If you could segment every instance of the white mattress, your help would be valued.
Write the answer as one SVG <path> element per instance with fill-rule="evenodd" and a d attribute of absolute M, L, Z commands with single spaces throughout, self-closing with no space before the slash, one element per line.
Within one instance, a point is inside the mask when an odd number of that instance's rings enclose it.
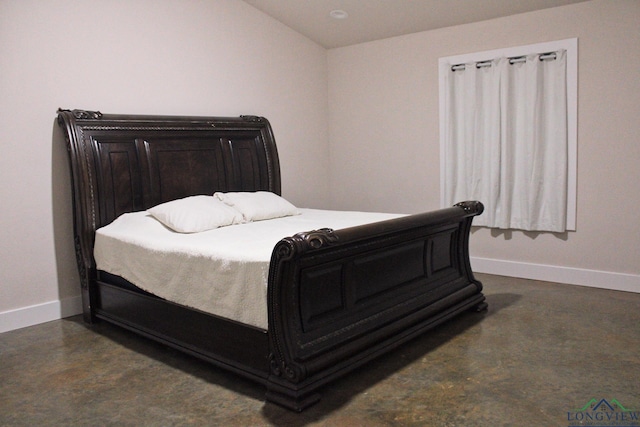
<path fill-rule="evenodd" d="M 267 330 L 267 285 L 270 259 L 273 248 L 280 239 L 300 232 L 324 228 L 339 229 L 398 217 L 403 215 L 389 214 L 300 209 L 300 215 L 224 227 L 199 233 L 189 234 L 176 233 L 168 229 L 146 212 L 124 214 L 108 225 L 97 230 L 94 253 L 98 269 L 123 277 L 140 288 L 162 298 L 193 308 Z"/>

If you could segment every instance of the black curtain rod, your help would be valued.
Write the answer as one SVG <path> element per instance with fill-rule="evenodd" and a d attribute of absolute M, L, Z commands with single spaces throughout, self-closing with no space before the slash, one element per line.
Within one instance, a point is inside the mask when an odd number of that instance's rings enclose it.
<path fill-rule="evenodd" d="M 556 52 L 547 52 L 539 55 L 539 60 L 556 60 Z M 526 62 L 526 56 L 509 57 L 509 63 L 512 64 L 523 62 Z M 485 60 L 476 62 L 476 68 L 490 67 L 492 63 L 492 60 Z M 456 64 L 451 67 L 451 71 L 465 70 L 465 64 Z"/>

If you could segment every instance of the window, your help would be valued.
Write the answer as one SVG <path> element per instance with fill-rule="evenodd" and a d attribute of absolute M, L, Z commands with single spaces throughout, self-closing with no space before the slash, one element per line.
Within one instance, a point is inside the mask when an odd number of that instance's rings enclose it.
<path fill-rule="evenodd" d="M 474 224 L 497 228 L 560 232 L 575 229 L 576 215 L 577 140 L 577 38 L 559 41 L 443 58 L 439 60 L 440 88 L 441 203 L 445 207 L 462 200 L 475 199 L 485 203 L 485 214 L 475 220 Z"/>

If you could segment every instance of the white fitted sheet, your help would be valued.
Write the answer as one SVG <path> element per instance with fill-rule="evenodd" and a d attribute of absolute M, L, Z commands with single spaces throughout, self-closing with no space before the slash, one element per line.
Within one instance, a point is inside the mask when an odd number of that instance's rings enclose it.
<path fill-rule="evenodd" d="M 282 238 L 294 235 L 299 232 L 325 228 L 339 229 L 399 217 L 403 215 L 375 213 L 300 209 L 301 214 L 293 216 L 229 226 L 198 233 L 184 234 L 171 231 L 146 212 L 125 213 L 110 224 L 97 230 L 94 251 L 94 255 L 98 269 L 120 276 L 142 289 L 167 300 L 196 309 L 267 330 L 267 285 L 270 259 L 273 248 Z"/>

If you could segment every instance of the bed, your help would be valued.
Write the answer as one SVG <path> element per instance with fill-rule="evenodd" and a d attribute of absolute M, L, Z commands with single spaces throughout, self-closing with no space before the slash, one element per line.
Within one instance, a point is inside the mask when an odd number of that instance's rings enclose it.
<path fill-rule="evenodd" d="M 224 117 L 195 117 L 105 114 L 86 110 L 58 110 L 58 125 L 63 129 L 69 154 L 73 200 L 74 236 L 85 322 L 107 321 L 190 354 L 266 386 L 266 400 L 299 412 L 318 401 L 320 387 L 464 311 L 487 309 L 481 283 L 475 279 L 470 266 L 468 244 L 473 217 L 482 213 L 483 207 L 479 201 L 466 201 L 449 208 L 412 215 L 401 215 L 343 228 L 316 227 L 279 238 L 268 256 L 264 307 L 267 322 L 252 324 L 173 301 L 143 289 L 116 273 L 98 269 L 94 252 L 97 231 L 128 215 L 143 216 L 152 207 L 185 198 L 222 193 L 270 193 L 281 196 L 280 165 L 273 132 L 267 119 L 256 116 Z"/>

